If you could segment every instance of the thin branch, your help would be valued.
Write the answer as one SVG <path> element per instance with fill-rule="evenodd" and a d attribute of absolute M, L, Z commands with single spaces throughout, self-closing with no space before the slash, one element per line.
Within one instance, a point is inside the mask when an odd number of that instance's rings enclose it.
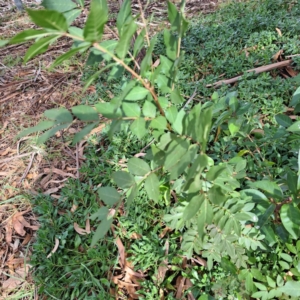
<path fill-rule="evenodd" d="M 245 73 L 254 72 L 256 73 L 254 74 L 259 74 L 261 73 L 270 71 L 274 69 L 281 68 L 291 65 L 292 61 L 291 59 L 289 60 L 287 60 L 276 63 L 271 64 L 264 66 L 259 67 L 254 69 L 252 69 L 245 71 Z M 231 84 L 236 82 L 244 75 L 240 75 L 230 79 L 224 80 L 219 81 L 212 84 L 207 85 L 206 87 L 218 87 L 222 85 L 223 84 Z"/>

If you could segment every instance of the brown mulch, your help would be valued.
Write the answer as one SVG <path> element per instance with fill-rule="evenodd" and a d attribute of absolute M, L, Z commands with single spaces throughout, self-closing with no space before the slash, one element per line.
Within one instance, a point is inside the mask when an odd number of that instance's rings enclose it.
<path fill-rule="evenodd" d="M 69 108 L 81 102 L 81 96 L 82 86 L 81 79 L 83 67 L 80 62 L 75 65 L 69 65 L 54 71 L 48 71 L 49 67 L 56 57 L 71 47 L 71 40 L 62 38 L 44 54 L 39 56 L 23 67 L 20 62 L 11 67 L 6 63 L 9 59 L 16 60 L 22 58 L 28 48 L 28 44 L 12 45 L 0 49 L 0 200 L 0 257 L 1 261 L 0 278 L 0 300 L 8 298 L 11 291 L 32 284 L 29 270 L 30 264 L 30 245 L 34 241 L 35 233 L 38 228 L 38 223 L 31 209 L 30 201 L 22 195 L 26 194 L 31 195 L 41 192 L 58 199 L 61 188 L 69 178 L 79 178 L 79 169 L 84 159 L 84 142 L 72 148 L 65 137 L 78 131 L 77 127 L 71 127 L 64 133 L 59 133 L 44 147 L 36 145 L 34 135 L 18 140 L 14 138 L 22 129 L 34 126 L 39 122 L 45 110 L 56 107 L 64 107 Z M 35 28 L 24 13 L 17 13 L 12 5 L 12 1 L 0 0 L 0 20 L 2 17 L 0 39 L 10 37 L 24 29 Z M 187 2 L 186 10 L 189 17 L 202 13 L 212 12 L 220 1 L 216 0 L 192 0 Z M 165 1 L 151 1 L 145 12 L 146 17 L 154 13 L 155 18 L 151 26 L 160 26 L 160 19 L 165 19 L 167 13 Z M 136 278 L 141 274 L 135 273 L 130 275 L 130 285 L 123 286 L 128 292 L 134 286 Z M 119 8 L 119 1 L 108 1 L 112 12 L 117 12 Z M 138 0 L 132 3 L 133 13 L 139 13 Z M 86 16 L 84 13 L 77 21 L 75 25 L 81 27 Z M 30 7 L 35 5 L 35 1 L 24 0 L 24 4 Z M 95 89 L 91 87 L 86 93 L 95 93 Z M 108 22 L 112 27 L 115 23 L 115 18 Z M 108 30 L 107 39 L 112 34 Z M 148 1 L 142 0 L 143 6 Z M 101 131 L 101 126 L 94 132 Z M 121 278 L 113 278 L 119 282 Z"/>

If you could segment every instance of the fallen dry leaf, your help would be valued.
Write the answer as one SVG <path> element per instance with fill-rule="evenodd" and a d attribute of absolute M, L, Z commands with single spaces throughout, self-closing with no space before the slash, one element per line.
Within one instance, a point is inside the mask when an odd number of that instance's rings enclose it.
<path fill-rule="evenodd" d="M 2 288 L 5 290 L 9 289 L 10 290 L 14 289 L 20 285 L 23 281 L 21 278 L 11 277 L 10 278 L 2 283 Z"/>
<path fill-rule="evenodd" d="M 123 244 L 119 237 L 118 236 L 115 242 L 118 248 L 119 256 L 119 262 L 121 267 L 124 268 L 125 264 L 125 249 Z"/>
<path fill-rule="evenodd" d="M 279 57 L 283 54 L 283 50 L 282 49 L 280 50 L 275 54 L 274 54 L 272 58 L 274 61 L 278 61 Z"/>
<path fill-rule="evenodd" d="M 52 251 L 48 254 L 47 258 L 50 258 L 52 255 L 53 254 L 57 251 L 59 244 L 59 239 L 57 238 L 55 238 L 55 245 Z"/>
<path fill-rule="evenodd" d="M 282 33 L 280 29 L 278 28 L 276 28 L 276 30 L 279 36 L 281 37 L 282 35 Z"/>
<path fill-rule="evenodd" d="M 75 231 L 81 235 L 86 235 L 87 233 L 86 229 L 81 228 L 75 221 L 74 225 L 73 223 Z"/>
<path fill-rule="evenodd" d="M 6 243 L 9 244 L 12 242 L 12 219 L 9 219 L 9 220 L 5 226 L 6 234 Z"/>

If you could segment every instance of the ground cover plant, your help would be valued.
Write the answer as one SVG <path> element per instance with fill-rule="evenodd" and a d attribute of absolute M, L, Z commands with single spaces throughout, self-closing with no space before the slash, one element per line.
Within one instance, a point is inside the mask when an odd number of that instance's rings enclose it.
<path fill-rule="evenodd" d="M 76 53 L 90 50 L 88 60 L 93 76 L 86 75 L 86 88 L 93 82 L 100 91 L 108 87 L 115 96 L 111 98 L 107 92 L 101 102 L 88 98 L 83 103 L 92 102 L 72 107 L 71 112 L 63 108 L 45 111 L 46 120 L 20 134 L 22 135 L 44 130 L 37 142 L 44 143 L 58 131 L 69 127 L 76 119 L 87 124 L 73 139 L 74 145 L 100 123 L 99 114 L 112 120 L 106 132 L 87 150 L 87 161 L 81 171 L 84 176 L 81 181 L 71 180 L 56 201 L 40 196 L 35 201 L 35 211 L 40 216 L 41 226 L 32 259 L 35 268 L 35 277 L 41 293 L 59 299 L 135 298 L 164 299 L 298 299 L 300 295 L 299 242 L 299 123 L 297 115 L 299 108 L 299 95 L 297 71 L 297 56 L 282 69 L 256 75 L 252 73 L 245 74 L 234 86 L 224 85 L 217 89 L 213 84 L 222 77 L 230 78 L 259 66 L 285 59 L 285 55 L 297 55 L 299 34 L 296 25 L 300 4 L 277 0 L 275 6 L 273 1 L 251 1 L 229 5 L 199 22 L 188 24 L 184 17 L 184 1 L 178 11 L 172 3 L 167 4 L 170 26 L 163 33 L 150 37 L 145 25 L 132 46 L 131 39 L 137 29 L 128 1 L 124 2 L 117 19 L 117 28 L 120 39 L 100 42 L 107 13 L 106 1 L 92 1 L 89 15 L 84 29 L 69 27 L 63 15 L 71 16 L 78 7 L 55 7 L 60 11 L 28 12 L 34 22 L 44 29 L 26 31 L 13 38 L 10 44 L 42 36 L 25 54 L 25 61 L 46 50 L 49 43 L 61 36 L 74 38 L 74 48 L 54 61 L 54 67 Z M 94 22 L 97 15 L 103 15 L 102 23 Z M 140 62 L 137 57 L 140 52 L 144 53 Z M 146 25 L 141 11 L 141 22 Z M 58 245 L 52 251 L 54 241 Z M 50 276 L 45 278 L 45 270 Z"/>

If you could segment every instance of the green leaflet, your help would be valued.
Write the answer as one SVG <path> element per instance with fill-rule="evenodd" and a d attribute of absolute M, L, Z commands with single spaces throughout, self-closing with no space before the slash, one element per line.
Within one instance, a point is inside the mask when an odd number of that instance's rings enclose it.
<path fill-rule="evenodd" d="M 87 105 L 80 105 L 72 107 L 72 112 L 79 120 L 87 122 L 88 121 L 97 121 L 99 120 L 99 116 L 97 112 L 91 107 Z"/>
<path fill-rule="evenodd" d="M 146 121 L 145 122 L 144 118 L 139 118 L 132 122 L 132 123 L 130 127 L 131 131 L 140 139 L 144 137 L 148 132 Z"/>
<path fill-rule="evenodd" d="M 292 238 L 298 240 L 300 236 L 300 210 L 291 203 L 292 204 L 285 204 L 281 207 L 280 214 L 281 220 L 284 227 L 290 234 Z"/>
<path fill-rule="evenodd" d="M 107 205 L 113 206 L 114 205 L 121 200 L 121 196 L 117 191 L 115 188 L 106 186 L 108 187 L 100 187 L 98 190 L 98 194 L 101 200 Z"/>
<path fill-rule="evenodd" d="M 70 0 L 63 0 L 65 1 L 57 0 L 43 0 L 42 2 L 42 6 L 49 10 L 54 10 L 60 12 L 66 12 L 71 10 L 78 7 L 77 6 L 74 2 L 73 2 Z"/>
<path fill-rule="evenodd" d="M 71 114 L 67 109 L 63 108 L 55 108 L 53 109 L 47 110 L 44 112 L 44 116 L 51 120 L 53 120 L 58 123 L 71 123 L 73 120 L 73 118 Z"/>
<path fill-rule="evenodd" d="M 143 176 L 150 172 L 151 170 L 149 166 L 144 160 L 134 157 L 128 161 L 128 169 L 130 173 L 134 175 Z"/>
<path fill-rule="evenodd" d="M 16 44 L 27 41 L 29 40 L 47 36 L 48 35 L 53 35 L 58 33 L 50 33 L 46 30 L 42 29 L 43 30 L 31 29 L 27 29 L 29 30 L 25 30 L 11 38 L 9 41 L 10 44 Z"/>
<path fill-rule="evenodd" d="M 26 53 L 24 57 L 24 63 L 28 62 L 31 59 L 39 54 L 46 52 L 50 44 L 56 40 L 57 38 L 58 40 L 58 36 L 52 37 L 54 36 L 49 36 L 51 37 L 45 37 L 39 40 L 31 46 L 29 48 Z"/>
<path fill-rule="evenodd" d="M 158 202 L 159 200 L 159 184 L 160 186 L 159 180 L 156 174 L 154 173 L 152 173 L 146 178 L 144 186 L 148 196 L 151 199 L 155 202 Z"/>
<path fill-rule="evenodd" d="M 96 42 L 101 40 L 104 28 L 104 26 L 106 23 L 108 19 L 108 9 L 106 0 L 92 0 L 91 3 L 90 10 L 84 29 L 83 34 L 86 41 L 92 42 Z"/>
<path fill-rule="evenodd" d="M 42 121 L 38 123 L 39 124 L 35 126 L 24 130 L 19 134 L 18 133 L 17 138 L 21 138 L 35 132 L 43 131 L 52 127 L 57 123 L 54 121 Z"/>
<path fill-rule="evenodd" d="M 123 171 L 118 171 L 113 173 L 112 177 L 115 182 L 120 188 L 125 189 L 129 188 L 133 185 L 135 184 L 134 178 L 133 177 L 130 173 Z"/>
<path fill-rule="evenodd" d="M 60 56 L 52 63 L 51 68 L 52 69 L 57 66 L 61 64 L 64 61 L 75 55 L 77 53 L 82 50 L 84 51 L 88 49 L 89 48 L 89 44 L 88 46 L 79 47 L 72 49 Z"/>
<path fill-rule="evenodd" d="M 130 101 L 134 101 L 141 100 L 145 98 L 149 92 L 146 88 L 140 86 L 136 86 L 125 96 L 125 100 Z"/>
<path fill-rule="evenodd" d="M 124 113 L 126 117 L 140 117 L 141 111 L 140 107 L 137 103 L 133 103 L 123 102 L 122 107 Z"/>
<path fill-rule="evenodd" d="M 109 218 L 111 219 L 104 219 L 97 228 L 95 233 L 93 235 L 92 240 L 91 247 L 95 246 L 98 241 L 104 237 L 109 230 L 111 225 L 112 225 L 113 219 L 114 218 Z"/>
<path fill-rule="evenodd" d="M 44 133 L 38 138 L 37 143 L 38 144 L 45 143 L 49 138 L 53 136 L 59 131 L 65 129 L 69 126 L 68 122 L 67 124 L 62 124 L 54 127 L 50 129 Z"/>
<path fill-rule="evenodd" d="M 132 18 L 131 13 L 131 1 L 129 0 L 124 0 L 118 14 L 117 19 L 117 25 L 119 36 L 121 36 L 124 30 L 124 24 L 126 24 L 126 20 L 129 18 Z"/>
<path fill-rule="evenodd" d="M 117 54 L 119 58 L 124 59 L 129 49 L 131 40 L 135 32 L 136 32 L 137 26 L 135 23 L 135 20 L 132 18 L 122 26 L 125 28 L 122 30 L 122 34 L 120 35 L 120 39 L 116 48 L 116 54 Z"/>
<path fill-rule="evenodd" d="M 67 32 L 68 26 L 67 20 L 63 14 L 57 11 L 53 10 L 33 10 L 27 9 L 27 11 L 32 21 L 37 25 L 43 28 L 52 30 L 57 31 L 61 33 Z"/>
<path fill-rule="evenodd" d="M 189 203 L 185 209 L 183 213 L 182 219 L 185 221 L 187 221 L 194 217 L 198 212 L 201 206 L 205 199 L 203 194 L 200 194 L 196 195 L 191 199 Z"/>
<path fill-rule="evenodd" d="M 290 280 L 292 281 L 287 281 L 284 286 L 280 287 L 279 288 L 280 291 L 285 294 L 294 297 L 300 297 L 300 281 L 296 281 Z"/>

